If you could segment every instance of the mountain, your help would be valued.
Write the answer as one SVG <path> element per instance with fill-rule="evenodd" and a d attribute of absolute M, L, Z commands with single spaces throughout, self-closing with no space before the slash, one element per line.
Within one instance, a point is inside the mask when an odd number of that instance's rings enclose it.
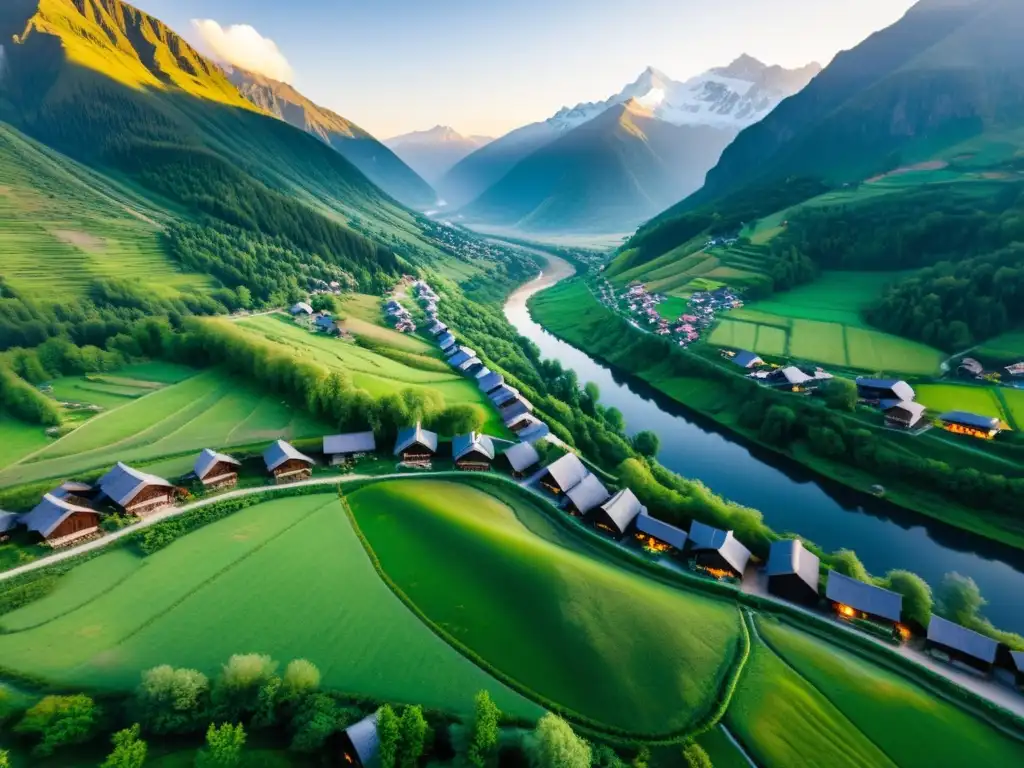
<path fill-rule="evenodd" d="M 385 140 L 384 144 L 414 170 L 430 183 L 436 183 L 457 163 L 476 150 L 492 141 L 491 137 L 477 136 L 463 136 L 450 127 L 438 125 L 428 130 L 408 133 Z"/>
<path fill-rule="evenodd" d="M 743 128 L 763 118 L 783 99 L 806 85 L 821 69 L 816 63 L 796 70 L 787 70 L 777 66 L 767 66 L 749 56 L 742 56 L 728 66 L 712 69 L 685 82 L 677 82 L 653 68 L 648 68 L 632 83 L 605 101 L 579 104 L 561 109 L 549 119 L 520 128 L 478 150 L 455 166 L 435 187 L 453 207 L 459 207 L 475 199 L 504 176 L 519 162 L 534 152 L 613 107 L 633 99 L 651 111 L 654 117 L 673 125 L 715 127 L 732 137 Z"/>
<path fill-rule="evenodd" d="M 228 73 L 228 78 L 239 90 L 244 97 L 263 110 L 319 138 L 341 154 L 378 186 L 397 200 L 411 207 L 426 208 L 436 203 L 436 195 L 427 182 L 386 146 L 360 127 L 331 111 L 317 105 L 289 85 L 264 76 L 233 67 Z"/>

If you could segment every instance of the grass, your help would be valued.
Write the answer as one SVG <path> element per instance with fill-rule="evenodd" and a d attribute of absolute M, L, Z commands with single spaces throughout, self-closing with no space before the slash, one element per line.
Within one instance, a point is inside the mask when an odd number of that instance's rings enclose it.
<path fill-rule="evenodd" d="M 918 401 L 927 406 L 935 417 L 944 412 L 958 410 L 998 418 L 1006 422 L 1008 418 L 994 388 L 956 384 L 920 384 L 915 386 Z"/>
<path fill-rule="evenodd" d="M 999 393 L 1006 406 L 1006 409 L 1011 417 L 1011 426 L 1018 430 L 1024 429 L 1024 390 L 1016 389 L 1002 389 Z"/>
<path fill-rule="evenodd" d="M 0 413 L 0 459 L 0 466 L 5 466 L 47 446 L 52 441 L 46 435 L 44 429 L 40 426 L 27 423 Z"/>
<path fill-rule="evenodd" d="M 495 681 L 433 634 L 381 583 L 333 493 L 274 500 L 245 510 L 195 532 L 141 561 L 131 577 L 117 581 L 132 554 L 113 551 L 70 571 L 52 595 L 4 617 L 5 626 L 31 623 L 40 617 L 53 617 L 47 623 L 26 631 L 0 635 L 0 656 L 5 667 L 42 676 L 64 685 L 124 691 L 135 687 L 140 671 L 162 663 L 196 668 L 211 676 L 232 653 L 265 652 L 280 660 L 305 656 L 320 668 L 327 688 L 399 702 L 418 703 L 460 713 L 471 712 L 473 694 L 487 688 L 504 711 L 526 717 L 539 717 L 540 709 Z M 86 584 L 94 578 L 104 586 Z"/>
<path fill-rule="evenodd" d="M 1001 335 L 984 343 L 978 351 L 978 354 L 985 358 L 1000 361 L 1006 364 L 1012 364 L 1024 361 L 1024 330 L 1018 330 Z"/>
<path fill-rule="evenodd" d="M 662 734 L 685 728 L 707 710 L 738 637 L 738 613 L 728 605 L 678 591 L 556 545 L 532 533 L 509 506 L 479 490 L 444 482 L 416 480 L 384 482 L 356 490 L 349 498 L 352 510 L 387 574 L 420 610 L 447 634 L 524 687 L 577 714 L 608 726 L 644 734 Z"/>
<path fill-rule="evenodd" d="M 749 764 L 742 754 L 730 740 L 721 726 L 718 726 L 697 738 L 697 742 L 708 754 L 714 768 L 749 768 Z"/>

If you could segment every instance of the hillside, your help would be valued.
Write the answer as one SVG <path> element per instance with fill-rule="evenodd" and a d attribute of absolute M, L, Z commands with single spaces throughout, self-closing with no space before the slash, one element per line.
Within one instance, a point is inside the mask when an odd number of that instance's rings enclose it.
<path fill-rule="evenodd" d="M 228 74 L 229 81 L 236 85 L 243 96 L 261 109 L 295 126 L 316 136 L 337 151 L 359 169 L 375 184 L 397 200 L 409 206 L 423 208 L 433 205 L 437 195 L 422 178 L 390 149 L 360 127 L 331 111 L 317 105 L 289 85 L 267 77 L 236 68 Z"/>
<path fill-rule="evenodd" d="M 516 228 L 523 231 L 582 232 L 618 232 L 630 230 L 671 201 L 696 189 L 707 171 L 733 137 L 732 132 L 708 126 L 673 125 L 655 117 L 652 111 L 633 100 L 614 106 L 522 160 L 507 175 L 461 212 L 468 220 Z"/>
<path fill-rule="evenodd" d="M 464 136 L 450 127 L 438 125 L 428 130 L 408 133 L 385 140 L 384 144 L 389 148 L 410 167 L 431 184 L 437 183 L 453 166 L 469 155 L 492 141 L 491 137 L 479 136 Z"/>

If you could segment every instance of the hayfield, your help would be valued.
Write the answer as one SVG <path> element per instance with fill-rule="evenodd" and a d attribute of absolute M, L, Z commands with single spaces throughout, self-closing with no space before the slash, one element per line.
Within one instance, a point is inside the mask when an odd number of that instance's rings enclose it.
<path fill-rule="evenodd" d="M 927 406 L 933 415 L 937 416 L 944 412 L 958 410 L 1007 420 L 1007 415 L 994 388 L 955 384 L 921 384 L 916 386 L 917 400 Z"/>
<path fill-rule="evenodd" d="M 41 675 L 65 685 L 124 691 L 135 687 L 141 670 L 163 663 L 196 668 L 212 676 L 232 653 L 261 652 L 282 660 L 305 656 L 322 670 L 325 687 L 402 702 L 406 701 L 465 713 L 471 709 L 473 693 L 486 687 L 504 711 L 527 717 L 538 717 L 540 709 L 503 687 L 433 634 L 381 583 L 333 493 L 274 500 L 252 507 L 204 528 L 141 560 L 133 571 L 130 552 L 109 552 L 71 571 L 52 595 L 2 618 L 3 626 L 11 628 L 49 620 L 33 629 L 0 635 L 0 657 L 6 667 Z"/>
<path fill-rule="evenodd" d="M 518 519 L 515 510 L 482 491 L 450 483 L 414 480 L 385 482 L 359 489 L 348 497 L 354 514 L 389 577 L 443 631 L 526 688 L 578 714 L 610 726 L 650 735 L 685 728 L 705 712 L 731 661 L 739 630 L 737 612 L 727 604 L 672 589 L 538 537 Z"/>

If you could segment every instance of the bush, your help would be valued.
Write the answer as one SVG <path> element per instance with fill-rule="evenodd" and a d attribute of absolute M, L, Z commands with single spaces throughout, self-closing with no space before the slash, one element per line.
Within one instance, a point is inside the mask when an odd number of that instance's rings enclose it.
<path fill-rule="evenodd" d="M 40 740 L 34 749 L 33 754 L 40 757 L 50 756 L 58 747 L 86 743 L 93 737 L 100 713 L 92 699 L 83 694 L 68 696 L 46 696 L 27 711 L 15 730 L 20 733 L 40 736 Z"/>
<path fill-rule="evenodd" d="M 587 742 L 575 734 L 569 724 L 556 715 L 548 713 L 541 718 L 529 739 L 528 751 L 531 755 L 532 761 L 537 768 L 591 768 L 591 748 Z"/>
<path fill-rule="evenodd" d="M 129 728 L 122 730 L 114 734 L 112 738 L 114 749 L 104 762 L 100 768 L 142 768 L 146 760 L 148 748 L 146 742 L 140 739 L 140 724 L 135 724 Z"/>
<path fill-rule="evenodd" d="M 133 714 L 147 731 L 160 735 L 188 733 L 198 729 L 208 717 L 210 688 L 208 678 L 199 671 L 188 669 L 175 669 L 167 664 L 145 671 L 131 707 Z"/>
<path fill-rule="evenodd" d="M 280 682 L 276 675 L 277 664 L 270 656 L 257 654 L 236 654 L 231 657 L 223 667 L 212 688 L 211 699 L 215 716 L 234 721 L 260 713 L 267 719 L 272 719 L 267 711 L 268 706 L 272 708 Z M 268 700 L 268 691 L 272 692 Z"/>
<path fill-rule="evenodd" d="M 242 750 L 246 740 L 246 734 L 241 723 L 234 725 L 224 722 L 220 727 L 210 724 L 206 734 L 206 747 L 198 754 L 196 762 L 197 768 L 232 768 L 241 764 Z"/>

